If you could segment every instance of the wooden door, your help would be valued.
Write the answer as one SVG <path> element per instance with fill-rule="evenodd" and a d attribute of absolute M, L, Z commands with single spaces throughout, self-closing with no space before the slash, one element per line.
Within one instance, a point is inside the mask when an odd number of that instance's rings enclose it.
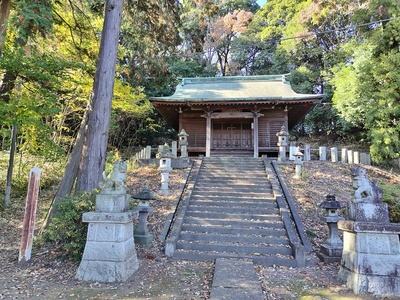
<path fill-rule="evenodd" d="M 247 149 L 252 148 L 252 136 L 251 123 L 237 122 L 214 122 L 213 126 L 212 141 L 212 147 L 215 149 Z"/>

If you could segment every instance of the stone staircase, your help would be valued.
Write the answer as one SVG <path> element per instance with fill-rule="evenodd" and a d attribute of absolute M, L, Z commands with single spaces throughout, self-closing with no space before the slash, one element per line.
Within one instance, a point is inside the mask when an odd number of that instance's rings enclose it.
<path fill-rule="evenodd" d="M 247 157 L 211 157 L 205 158 L 189 180 L 190 192 L 182 201 L 181 206 L 170 235 L 166 242 L 166 255 L 175 259 L 198 260 L 213 260 L 217 258 L 243 258 L 252 259 L 256 264 L 269 265 L 297 266 L 298 262 L 294 256 L 293 245 L 290 240 L 282 217 L 280 208 L 273 192 L 273 188 L 267 174 L 263 159 Z"/>

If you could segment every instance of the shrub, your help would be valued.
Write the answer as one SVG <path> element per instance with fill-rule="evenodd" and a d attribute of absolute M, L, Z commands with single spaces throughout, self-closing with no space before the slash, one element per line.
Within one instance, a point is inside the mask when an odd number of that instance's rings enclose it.
<path fill-rule="evenodd" d="M 385 183 L 379 182 L 379 186 L 383 191 L 383 202 L 387 203 L 389 208 L 389 216 L 390 222 L 396 223 L 400 223 L 400 185 Z"/>
<path fill-rule="evenodd" d="M 78 261 L 81 259 L 85 245 L 87 236 L 87 224 L 82 222 L 82 214 L 89 211 L 93 211 L 95 207 L 95 195 L 86 193 L 75 196 L 68 196 L 62 199 L 58 204 L 56 208 L 58 213 L 52 217 L 51 223 L 47 227 L 43 233 L 42 240 L 44 242 L 50 243 L 56 248 L 63 252 L 63 256 Z"/>

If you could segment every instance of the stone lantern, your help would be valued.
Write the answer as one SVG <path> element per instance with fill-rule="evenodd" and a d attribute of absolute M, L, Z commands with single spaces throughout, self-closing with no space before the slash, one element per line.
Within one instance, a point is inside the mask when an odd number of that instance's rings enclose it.
<path fill-rule="evenodd" d="M 320 251 L 317 255 L 321 261 L 326 262 L 337 262 L 341 260 L 343 248 L 343 243 L 339 236 L 338 231 L 338 220 L 345 220 L 337 214 L 341 208 L 343 208 L 340 202 L 336 201 L 335 196 L 331 194 L 327 194 L 325 202 L 324 200 L 320 205 L 321 208 L 325 209 L 325 215 L 324 219 L 328 226 L 329 230 L 329 236 L 327 240 L 320 246 Z"/>
<path fill-rule="evenodd" d="M 157 155 L 157 158 L 160 160 L 158 169 L 161 173 L 161 188 L 159 193 L 162 195 L 168 195 L 169 193 L 168 187 L 169 179 L 169 174 L 172 169 L 171 165 L 171 161 L 173 157 L 173 156 L 172 152 L 170 152 L 168 144 L 166 144 L 161 147 L 160 151 Z"/>
<path fill-rule="evenodd" d="M 181 149 L 181 157 L 188 157 L 187 147 L 188 143 L 187 139 L 189 135 L 188 135 L 184 129 L 183 128 L 179 134 L 178 133 L 179 139 L 179 145 Z"/>
<path fill-rule="evenodd" d="M 141 200 L 137 208 L 139 213 L 138 220 L 138 225 L 134 232 L 134 238 L 136 243 L 147 246 L 152 244 L 153 238 L 147 227 L 147 222 L 148 214 L 153 211 L 153 207 L 151 207 L 149 202 L 157 199 L 154 195 L 150 193 L 149 187 L 144 187 L 141 192 L 137 194 L 132 196 L 133 199 Z"/>
<path fill-rule="evenodd" d="M 279 148 L 279 152 L 278 161 L 284 161 L 286 158 L 286 148 L 288 145 L 288 137 L 290 135 L 286 132 L 285 127 L 286 126 L 282 126 L 281 129 L 282 130 L 275 135 L 278 137 L 278 141 L 277 144 Z"/>
<path fill-rule="evenodd" d="M 294 154 L 295 173 L 294 178 L 296 179 L 300 179 L 302 174 L 303 156 L 304 156 L 302 152 L 301 153 L 300 148 L 297 148 L 297 150 Z"/>

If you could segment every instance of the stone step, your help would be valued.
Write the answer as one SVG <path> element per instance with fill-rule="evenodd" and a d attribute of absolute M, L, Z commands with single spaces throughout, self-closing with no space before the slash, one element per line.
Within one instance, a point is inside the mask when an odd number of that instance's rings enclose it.
<path fill-rule="evenodd" d="M 250 214 L 231 213 L 227 213 L 207 212 L 203 212 L 191 211 L 189 208 L 185 215 L 187 217 L 200 219 L 205 220 L 213 220 L 211 219 L 217 220 L 240 221 L 281 221 L 281 217 L 275 213 L 266 214 L 248 213 Z"/>
<path fill-rule="evenodd" d="M 284 228 L 283 222 L 274 220 L 263 221 L 255 220 L 247 220 L 219 219 L 209 219 L 205 218 L 203 219 L 195 218 L 191 218 L 185 217 L 183 221 L 183 226 L 188 225 L 215 226 L 222 226 L 234 228 L 240 228 L 269 229 L 273 228 L 282 229 Z"/>
<path fill-rule="evenodd" d="M 264 255 L 251 255 L 235 253 L 213 253 L 201 251 L 183 250 L 177 249 L 174 253 L 173 258 L 176 259 L 196 261 L 213 261 L 218 258 L 228 258 L 249 259 L 253 260 L 253 264 L 260 265 L 270 267 L 275 266 L 296 267 L 297 263 L 292 256 L 284 257 L 278 257 L 275 255 L 268 256 Z"/>
<path fill-rule="evenodd" d="M 253 209 L 262 209 L 277 208 L 278 206 L 275 200 L 269 200 L 261 199 L 257 201 L 253 199 L 249 200 L 239 201 L 236 199 L 228 199 L 225 201 L 220 200 L 216 202 L 211 199 L 197 197 L 191 199 L 191 203 L 190 206 L 199 207 L 203 206 L 208 207 L 212 210 L 214 207 L 221 208 L 243 208 L 245 207 Z"/>
<path fill-rule="evenodd" d="M 196 195 L 193 195 L 191 201 L 209 201 L 217 203 L 219 202 L 224 203 L 229 202 L 241 204 L 239 203 L 256 203 L 263 202 L 265 201 L 266 203 L 271 202 L 276 202 L 272 195 L 264 194 L 260 197 L 243 197 L 245 196 L 237 197 L 239 196 L 232 197 L 226 196 L 228 197 L 215 197 L 208 195 L 204 195 L 200 193 L 196 193 Z"/>
<path fill-rule="evenodd" d="M 257 207 L 253 208 L 247 207 L 219 207 L 213 206 L 215 207 L 204 206 L 190 205 L 186 212 L 190 213 L 197 212 L 205 213 L 209 213 L 211 214 L 216 213 L 236 216 L 237 214 L 245 216 L 248 215 L 254 216 L 259 215 L 264 215 L 268 216 L 275 215 L 279 217 L 279 208 L 273 208 Z"/>
<path fill-rule="evenodd" d="M 199 182 L 196 184 L 196 188 L 220 188 L 224 189 L 228 188 L 232 189 L 239 188 L 254 188 L 258 187 L 259 188 L 271 190 L 271 186 L 265 179 L 264 182 L 244 182 L 240 180 L 231 180 L 228 182 L 232 184 L 227 185 L 227 183 L 219 180 L 206 180 Z"/>
<path fill-rule="evenodd" d="M 178 241 L 176 245 L 176 249 L 188 250 L 207 251 L 211 252 L 213 251 L 252 255 L 277 255 L 292 256 L 292 250 L 289 246 L 283 245 L 283 246 L 251 245 L 245 245 L 239 242 L 235 243 L 209 243 L 201 241 L 186 242 Z"/>
<path fill-rule="evenodd" d="M 260 235 L 256 236 L 252 235 L 228 234 L 204 233 L 181 232 L 179 239 L 189 242 L 194 241 L 219 242 L 220 243 L 227 242 L 231 243 L 240 241 L 240 243 L 251 244 L 256 244 L 265 246 L 276 245 L 289 245 L 289 241 L 287 237 L 266 236 Z"/>
<path fill-rule="evenodd" d="M 253 174 L 262 174 L 263 170 L 265 173 L 265 167 L 262 165 L 242 164 L 244 165 L 236 164 L 233 166 L 221 166 L 211 165 L 207 164 L 209 165 L 203 165 L 201 171 L 199 172 L 206 173 L 213 173 L 220 174 L 229 172 L 233 170 L 234 170 L 238 172 L 242 172 L 249 176 Z"/>
<path fill-rule="evenodd" d="M 228 226 L 214 225 L 216 226 L 210 225 L 206 226 L 202 225 L 190 224 L 183 224 L 182 227 L 181 232 L 203 233 L 212 234 L 233 234 L 253 236 L 268 236 L 283 237 L 287 237 L 286 232 L 284 228 L 275 226 L 259 228 L 249 228 L 233 226 Z"/>
<path fill-rule="evenodd" d="M 254 198 L 261 199 L 267 199 L 271 197 L 271 193 L 261 192 L 239 191 L 207 191 L 207 192 L 197 189 L 193 189 L 193 197 L 205 197 L 216 200 L 217 201 L 219 197 L 222 201 L 226 198 L 237 198 L 250 199 Z"/>

